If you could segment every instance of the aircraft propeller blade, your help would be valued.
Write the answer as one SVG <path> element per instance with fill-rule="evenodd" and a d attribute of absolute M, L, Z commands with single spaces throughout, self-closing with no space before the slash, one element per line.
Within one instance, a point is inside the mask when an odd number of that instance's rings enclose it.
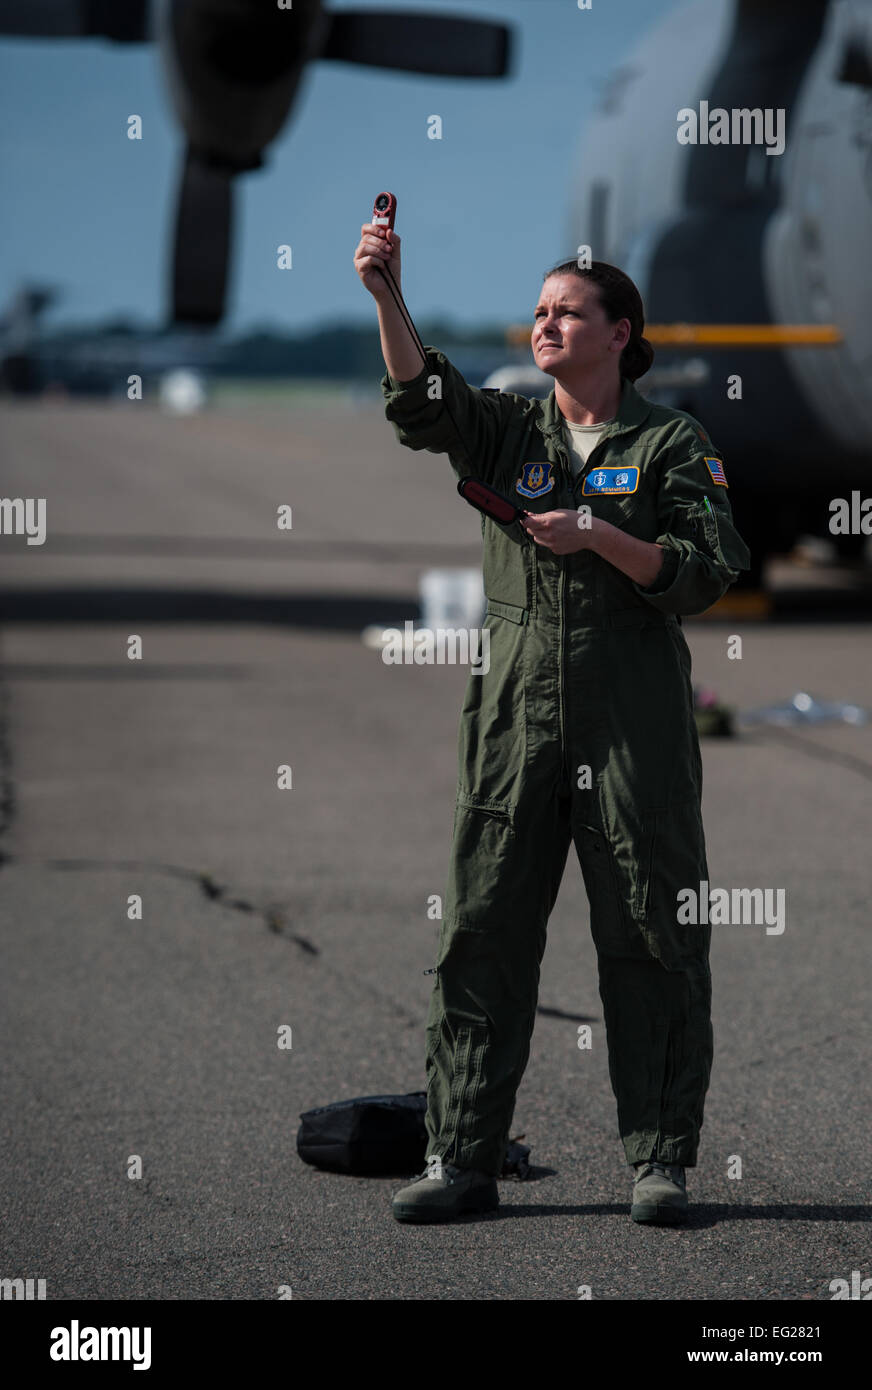
<path fill-rule="evenodd" d="M 19 37 L 70 38 L 102 37 L 121 42 L 147 41 L 148 0 L 0 0 L 0 35 Z"/>
<path fill-rule="evenodd" d="M 233 219 L 233 170 L 209 163 L 188 147 L 186 151 L 178 203 L 173 264 L 172 317 L 175 322 L 211 326 L 217 324 L 223 317 Z"/>
<path fill-rule="evenodd" d="M 471 77 L 503 77 L 508 69 L 510 31 L 506 26 L 488 21 L 423 14 L 419 12 L 345 10 L 327 13 L 329 24 L 319 58 L 436 75 Z"/>

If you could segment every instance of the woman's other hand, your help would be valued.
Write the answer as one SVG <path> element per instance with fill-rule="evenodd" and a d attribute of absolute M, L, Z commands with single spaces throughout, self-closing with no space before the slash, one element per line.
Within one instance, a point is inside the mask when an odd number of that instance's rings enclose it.
<path fill-rule="evenodd" d="M 550 549 L 555 555 L 563 555 L 592 547 L 594 528 L 600 524 L 598 519 L 592 518 L 588 508 L 581 507 L 577 510 L 561 509 L 539 514 L 526 514 L 521 524 L 536 543 Z"/>

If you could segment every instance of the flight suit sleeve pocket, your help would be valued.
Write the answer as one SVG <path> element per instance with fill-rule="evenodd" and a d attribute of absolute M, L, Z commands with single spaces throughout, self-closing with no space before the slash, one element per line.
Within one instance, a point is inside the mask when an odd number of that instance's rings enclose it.
<path fill-rule="evenodd" d="M 738 533 L 732 520 L 731 514 L 717 508 L 710 511 L 704 506 L 701 510 L 703 536 L 711 554 L 720 566 L 735 578 L 740 572 L 749 569 L 751 562 L 751 555 L 749 549 Z"/>
<path fill-rule="evenodd" d="M 716 603 L 739 577 L 740 572 L 751 568 L 751 554 L 735 527 L 720 459 L 702 428 L 688 417 L 672 421 L 663 431 L 656 509 L 657 536 L 647 536 L 666 551 L 659 575 L 648 589 L 637 586 L 637 592 L 662 612 L 691 615 L 702 613 Z"/>
<path fill-rule="evenodd" d="M 724 518 L 719 519 L 718 513 L 701 504 L 687 508 L 688 516 L 687 529 L 690 537 L 698 547 L 704 550 L 718 566 L 725 570 L 731 570 L 732 566 L 725 554 L 723 541 L 727 539 L 727 531 L 733 529 Z M 743 556 L 733 556 L 734 560 L 741 560 Z"/>
<path fill-rule="evenodd" d="M 700 517 L 702 524 L 702 532 L 709 550 L 717 562 L 723 566 L 727 563 L 724 556 L 720 541 L 717 518 L 714 513 L 709 513 L 708 509 L 704 507 L 700 510 Z"/>
<path fill-rule="evenodd" d="M 710 513 L 703 502 L 674 508 L 669 531 L 657 536 L 656 541 L 666 552 L 661 570 L 653 584 L 646 589 L 635 584 L 636 591 L 656 608 L 665 613 L 693 615 L 704 612 L 716 602 L 736 580 L 740 570 L 749 568 L 750 555 L 728 518 Z"/>

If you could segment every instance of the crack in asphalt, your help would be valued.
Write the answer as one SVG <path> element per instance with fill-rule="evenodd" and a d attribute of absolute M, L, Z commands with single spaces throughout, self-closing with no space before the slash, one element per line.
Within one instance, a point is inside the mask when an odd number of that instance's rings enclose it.
<path fill-rule="evenodd" d="M 753 734 L 761 736 L 762 740 L 771 739 L 776 742 L 780 741 L 806 756 L 841 766 L 868 780 L 872 780 L 872 763 L 858 756 L 814 742 L 800 729 L 796 727 L 790 729 L 772 725 L 761 727 L 755 726 L 742 731 L 743 735 Z"/>
<path fill-rule="evenodd" d="M 11 691 L 2 674 L 6 664 L 2 658 L 2 634 L 0 634 L 0 869 L 5 861 L 5 855 L 2 848 L 2 839 L 8 832 L 15 818 L 16 810 L 16 801 L 13 768 L 11 729 Z"/>
<path fill-rule="evenodd" d="M 271 903 L 261 906 L 245 898 L 231 896 L 232 889 L 216 880 L 212 874 L 186 868 L 178 865 L 131 860 L 108 861 L 84 858 L 65 859 L 59 858 L 31 859 L 21 856 L 5 856 L 1 863 L 24 866 L 41 866 L 60 871 L 90 870 L 95 871 L 132 870 L 142 872 L 158 872 L 195 884 L 206 899 L 233 910 L 259 917 L 270 932 L 291 942 L 307 957 L 321 957 L 321 947 L 299 932 L 292 932 L 286 909 L 280 904 Z M 402 1019 L 408 1027 L 420 1028 L 421 1018 L 407 1009 L 390 995 L 356 975 L 355 988 L 365 990 L 384 1007 Z M 336 967 L 322 962 L 329 974 L 347 984 L 347 973 Z"/>
<path fill-rule="evenodd" d="M 281 905 L 271 904 L 260 906 L 245 898 L 231 896 L 231 888 L 217 881 L 212 874 L 177 865 L 134 860 L 121 860 L 115 861 L 80 858 L 67 859 L 51 858 L 36 860 L 6 855 L 2 863 L 35 866 L 41 865 L 59 871 L 80 870 L 110 871 L 127 870 L 162 873 L 196 884 L 206 899 L 237 911 L 260 917 L 268 930 L 291 941 L 306 954 L 318 957 L 321 949 L 306 937 L 291 930 L 286 911 Z"/>
<path fill-rule="evenodd" d="M 8 686 L 3 681 L 0 685 L 0 840 L 5 836 L 14 821 L 16 809 L 15 787 L 12 769 L 12 760 L 9 711 L 10 697 Z M 5 861 L 5 855 L 0 848 L 0 868 Z"/>

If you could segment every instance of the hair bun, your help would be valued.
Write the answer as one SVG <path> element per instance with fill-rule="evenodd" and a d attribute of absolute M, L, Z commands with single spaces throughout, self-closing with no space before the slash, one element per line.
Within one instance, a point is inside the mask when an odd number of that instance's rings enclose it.
<path fill-rule="evenodd" d="M 646 373 L 650 368 L 654 360 L 655 352 L 651 344 L 643 335 L 627 344 L 621 356 L 621 373 L 630 380 L 635 381 Z"/>

